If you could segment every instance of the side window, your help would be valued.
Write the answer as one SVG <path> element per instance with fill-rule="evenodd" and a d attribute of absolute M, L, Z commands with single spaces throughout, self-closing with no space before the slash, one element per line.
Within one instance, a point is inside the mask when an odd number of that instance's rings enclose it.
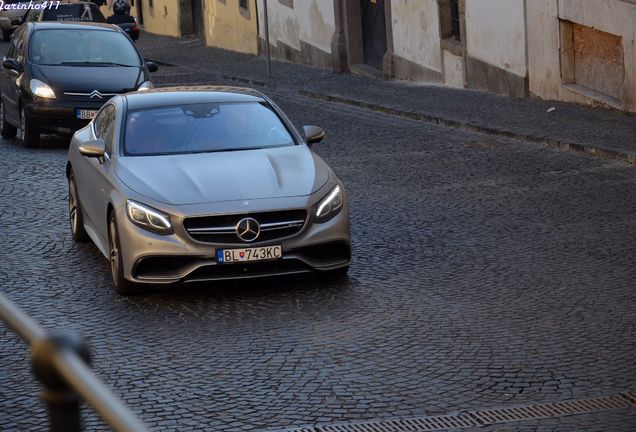
<path fill-rule="evenodd" d="M 8 48 L 6 56 L 9 59 L 15 59 L 15 52 L 16 40 L 18 40 L 14 37 L 11 41 Z"/>
<path fill-rule="evenodd" d="M 25 50 L 26 32 L 22 28 L 14 38 L 16 43 L 15 50 L 15 59 L 18 63 L 23 64 L 25 59 L 26 49 Z"/>
<path fill-rule="evenodd" d="M 93 121 L 93 125 L 96 138 L 103 138 L 102 130 L 102 126 L 101 126 L 104 121 L 104 120 L 106 113 L 106 108 L 103 108 L 98 114 Z"/>
<path fill-rule="evenodd" d="M 105 141 L 106 147 L 106 153 L 109 154 L 112 152 L 112 147 L 114 135 L 116 111 L 115 107 L 111 104 L 104 107 L 95 119 L 94 123 L 95 133 L 96 137 Z"/>
<path fill-rule="evenodd" d="M 105 119 L 104 126 L 104 138 L 106 145 L 106 153 L 110 155 L 112 153 L 114 134 L 115 129 L 116 109 L 112 104 L 107 107 L 108 112 Z"/>

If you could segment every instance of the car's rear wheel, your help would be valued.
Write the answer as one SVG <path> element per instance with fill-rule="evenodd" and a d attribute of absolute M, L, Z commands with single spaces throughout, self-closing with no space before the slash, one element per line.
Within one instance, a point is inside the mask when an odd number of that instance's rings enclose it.
<path fill-rule="evenodd" d="M 116 219 L 114 211 L 110 214 L 108 226 L 109 256 L 112 282 L 115 292 L 121 295 L 127 295 L 139 293 L 141 290 L 141 286 L 128 280 L 124 277 L 120 243 Z"/>
<path fill-rule="evenodd" d="M 26 115 L 24 108 L 22 108 L 20 112 L 20 127 L 18 130 L 18 137 L 24 147 L 30 148 L 39 146 L 40 140 L 40 130 L 30 117 Z"/>
<path fill-rule="evenodd" d="M 4 104 L 0 96 L 0 118 L 1 126 L 0 135 L 4 138 L 15 138 L 17 131 L 17 127 L 12 125 L 7 122 L 5 113 Z"/>
<path fill-rule="evenodd" d="M 85 230 L 83 223 L 83 216 L 76 185 L 73 171 L 69 172 L 68 185 L 68 194 L 69 216 L 73 241 L 79 242 L 87 242 L 90 238 Z"/>

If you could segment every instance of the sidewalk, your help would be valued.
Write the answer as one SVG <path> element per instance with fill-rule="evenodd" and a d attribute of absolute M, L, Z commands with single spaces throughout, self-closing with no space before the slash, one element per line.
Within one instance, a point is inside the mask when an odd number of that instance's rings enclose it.
<path fill-rule="evenodd" d="M 205 47 L 202 42 L 195 39 L 178 39 L 144 33 L 139 40 L 138 46 L 145 57 L 175 66 L 162 66 L 155 80 L 159 85 L 176 84 L 211 84 L 229 80 L 244 84 L 269 87 L 282 87 L 309 97 L 339 103 L 344 103 L 407 118 L 519 139 L 574 151 L 581 151 L 600 157 L 622 160 L 632 164 L 636 163 L 636 115 L 605 109 L 551 101 L 545 101 L 535 98 L 515 99 L 486 92 L 394 81 L 385 81 L 346 73 L 338 74 L 322 69 L 277 61 L 272 61 L 272 79 L 266 76 L 266 62 L 264 58 Z"/>

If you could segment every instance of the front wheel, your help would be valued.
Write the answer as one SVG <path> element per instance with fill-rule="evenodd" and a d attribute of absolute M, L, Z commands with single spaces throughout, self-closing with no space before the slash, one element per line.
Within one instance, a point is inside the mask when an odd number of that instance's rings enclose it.
<path fill-rule="evenodd" d="M 75 242 L 86 242 L 90 239 L 85 229 L 83 223 L 83 215 L 77 191 L 77 188 L 73 171 L 69 172 L 68 185 L 68 195 L 69 215 L 72 237 Z"/>
<path fill-rule="evenodd" d="M 350 267 L 348 264 L 347 266 L 325 272 L 325 275 L 328 277 L 339 278 L 343 278 L 347 276 Z"/>
<path fill-rule="evenodd" d="M 113 288 L 115 292 L 121 295 L 127 295 L 139 293 L 141 289 L 140 285 L 130 281 L 125 278 L 123 272 L 123 266 L 121 248 L 116 220 L 114 211 L 112 211 L 110 215 L 108 224 L 109 256 L 110 265 Z"/>
<path fill-rule="evenodd" d="M 0 135 L 4 138 L 15 138 L 17 131 L 17 127 L 12 125 L 7 122 L 6 117 L 4 104 L 0 95 L 0 118 L 1 126 Z"/>
<path fill-rule="evenodd" d="M 34 123 L 32 119 L 26 115 L 24 108 L 22 108 L 20 112 L 20 127 L 18 131 L 19 138 L 23 146 L 29 148 L 35 147 L 39 146 L 40 140 L 40 132 L 38 126 Z"/>

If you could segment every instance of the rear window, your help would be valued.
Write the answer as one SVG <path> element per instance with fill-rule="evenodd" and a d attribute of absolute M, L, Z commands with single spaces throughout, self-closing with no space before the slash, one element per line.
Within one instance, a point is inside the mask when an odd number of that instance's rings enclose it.
<path fill-rule="evenodd" d="M 69 21 L 92 22 L 106 22 L 106 19 L 99 9 L 94 4 L 61 4 L 56 6 L 42 10 L 42 21 Z"/>
<path fill-rule="evenodd" d="M 127 117 L 124 143 L 125 155 L 150 155 L 217 152 L 247 150 L 295 145 L 295 141 L 281 120 L 268 103 L 261 102 L 227 102 L 225 103 L 200 103 L 158 107 L 130 112 Z"/>

